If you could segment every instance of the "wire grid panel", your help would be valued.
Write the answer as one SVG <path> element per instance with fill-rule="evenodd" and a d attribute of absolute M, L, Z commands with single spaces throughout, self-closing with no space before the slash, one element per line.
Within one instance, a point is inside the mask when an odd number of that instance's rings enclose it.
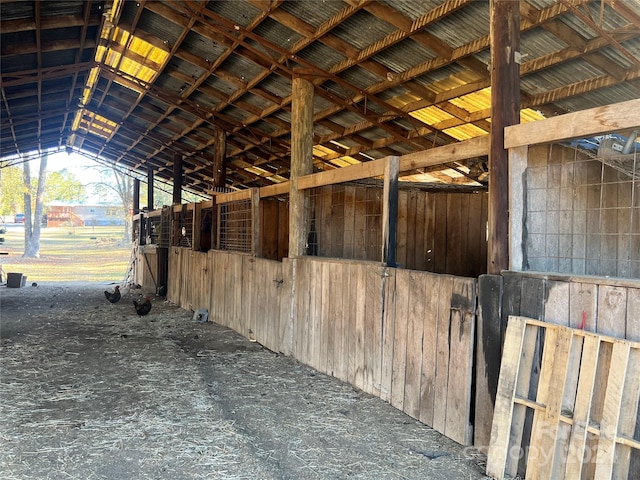
<path fill-rule="evenodd" d="M 149 217 L 148 229 L 149 227 L 148 235 L 149 241 L 146 243 L 155 244 L 161 247 L 168 247 L 170 242 L 169 235 L 169 228 L 170 210 L 163 208 L 161 216 Z"/>
<path fill-rule="evenodd" d="M 173 235 L 171 241 L 171 245 L 174 246 L 186 247 L 191 248 L 193 239 L 193 213 L 184 210 L 184 209 L 178 212 L 173 211 Z"/>
<path fill-rule="evenodd" d="M 244 253 L 251 253 L 253 242 L 253 228 L 252 205 L 251 199 L 245 199 L 219 205 L 219 249 Z"/>
<path fill-rule="evenodd" d="M 529 270 L 552 271 L 563 273 L 640 278 L 640 176 L 631 174 L 636 168 L 622 170 L 581 149 L 552 145 L 547 155 L 530 154 L 526 177 L 525 199 L 526 207 L 525 225 L 527 234 L 525 245 L 526 258 Z M 640 158 L 635 158 L 634 163 L 640 162 Z"/>
<path fill-rule="evenodd" d="M 382 187 L 346 183 L 313 188 L 309 194 L 308 229 L 306 254 L 325 257 L 379 261 L 381 257 L 382 227 Z"/>

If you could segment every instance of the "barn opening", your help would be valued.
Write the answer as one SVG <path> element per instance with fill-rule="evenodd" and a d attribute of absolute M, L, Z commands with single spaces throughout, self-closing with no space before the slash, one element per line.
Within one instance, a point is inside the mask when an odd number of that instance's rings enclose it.
<path fill-rule="evenodd" d="M 184 309 L 206 308 L 212 321 L 381 399 L 459 443 L 488 453 L 487 474 L 497 478 L 518 474 L 546 478 L 567 476 L 636 478 L 640 462 L 639 386 L 635 376 L 640 330 L 637 320 L 640 258 L 637 168 L 640 122 L 637 78 L 640 11 L 634 2 L 585 1 L 395 2 L 271 2 L 65 2 L 43 9 L 39 2 L 7 2 L 2 13 L 2 167 L 19 164 L 32 152 L 75 150 L 126 170 L 131 176 L 131 280 L 148 291 L 161 293 Z M 156 181 L 170 185 L 171 200 L 156 204 Z M 550 463 L 525 456 L 529 451 L 550 452 Z"/>

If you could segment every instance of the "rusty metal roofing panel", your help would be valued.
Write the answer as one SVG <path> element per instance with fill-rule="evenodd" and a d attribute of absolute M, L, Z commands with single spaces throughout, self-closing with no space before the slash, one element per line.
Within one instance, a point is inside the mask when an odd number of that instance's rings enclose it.
<path fill-rule="evenodd" d="M 219 100 L 210 95 L 207 95 L 199 91 L 196 91 L 190 95 L 189 99 L 197 105 L 205 109 L 210 110 L 214 108 L 215 106 L 219 104 Z"/>
<path fill-rule="evenodd" d="M 341 0 L 317 0 L 312 2 L 304 1 L 291 1 L 283 2 L 281 6 L 282 10 L 293 15 L 316 28 L 320 27 L 322 24 L 345 8 L 345 3 Z"/>
<path fill-rule="evenodd" d="M 37 68 L 37 56 L 36 52 L 31 54 L 27 54 L 17 55 L 7 57 L 3 57 L 1 66 L 3 74 L 23 71 L 25 68 L 30 70 Z"/>
<path fill-rule="evenodd" d="M 394 28 L 389 24 L 381 20 L 365 11 L 358 11 L 356 14 L 346 19 L 333 30 L 332 34 L 352 46 L 358 49 L 364 49 L 373 43 L 380 40 L 394 32 Z"/>
<path fill-rule="evenodd" d="M 381 81 L 381 78 L 370 71 L 358 65 L 357 65 L 340 73 L 339 77 L 345 80 L 351 84 L 361 89 L 365 89 L 368 87 Z"/>
<path fill-rule="evenodd" d="M 421 0 L 420 2 L 416 2 L 392 0 L 379 0 L 380 3 L 387 4 L 410 19 L 415 20 L 423 16 L 427 12 L 443 4 L 447 0 Z"/>
<path fill-rule="evenodd" d="M 233 75 L 242 82 L 246 82 L 263 72 L 266 70 L 262 67 L 244 57 L 238 55 L 232 54 L 224 61 L 220 67 L 222 70 Z"/>
<path fill-rule="evenodd" d="M 84 6 L 84 2 L 74 1 L 63 1 L 57 0 L 54 2 L 46 2 L 40 5 L 41 15 L 44 18 L 65 15 L 79 15 L 82 13 Z M 5 9 L 3 6 L 2 11 L 3 18 Z M 97 4 L 94 8 L 100 8 Z"/>
<path fill-rule="evenodd" d="M 290 28 L 270 18 L 266 18 L 259 26 L 254 29 L 254 33 L 265 39 L 273 44 L 278 46 L 293 45 L 301 39 L 302 35 Z"/>
<path fill-rule="evenodd" d="M 626 84 L 622 84 L 596 90 L 587 94 L 569 97 L 563 100 L 556 102 L 559 107 L 563 108 L 567 111 L 576 111 L 603 106 L 635 99 L 639 98 L 638 88 Z"/>
<path fill-rule="evenodd" d="M 3 3 L 0 10 L 1 15 L 3 21 L 8 21 L 24 19 L 29 19 L 35 16 L 35 7 L 34 3 L 30 2 L 15 2 L 10 5 Z"/>
<path fill-rule="evenodd" d="M 252 19 L 259 15 L 260 10 L 248 2 L 244 2 L 236 0 L 218 0 L 207 3 L 206 8 L 242 27 L 247 27 L 250 23 Z"/>
<path fill-rule="evenodd" d="M 327 46 L 320 42 L 313 42 L 298 53 L 297 55 L 301 58 L 325 70 L 330 70 L 332 66 L 345 60 L 347 57 L 343 54 Z"/>
<path fill-rule="evenodd" d="M 463 67 L 456 63 L 453 63 L 419 76 L 413 79 L 418 83 L 425 86 L 430 86 L 433 91 L 444 91 L 455 86 L 459 86 L 460 82 L 456 82 L 451 86 L 446 85 L 459 74 L 465 71 Z"/>
<path fill-rule="evenodd" d="M 69 136 L 69 145 L 137 169 L 152 165 L 170 179 L 171 169 L 162 168 L 180 149 L 194 166 L 213 153 L 205 145 L 217 127 L 226 131 L 230 181 L 239 188 L 267 182 L 263 161 L 276 165 L 286 174 L 290 154 L 292 77 L 300 73 L 314 82 L 314 136 L 320 141 L 327 168 L 391 154 L 418 151 L 476 135 L 490 129 L 489 2 L 454 0 L 380 0 L 373 2 L 350 2 L 346 0 L 307 0 L 276 2 L 229 0 L 194 2 L 114 1 L 101 10 L 101 3 L 64 0 L 57 2 L 3 1 L 0 19 L 2 158 L 47 145 L 64 146 Z M 640 44 L 640 2 L 529 0 L 522 4 L 526 30 L 521 33 L 523 103 L 549 115 L 638 97 Z M 210 181 L 198 169 L 186 177 L 196 190 Z M 521 121 L 534 121 L 541 116 L 534 110 L 521 109 Z M 433 172 L 434 178 L 451 178 L 450 174 Z M 443 44 L 430 44 L 432 34 Z M 316 159 L 316 168 L 323 168 L 323 159 Z M 87 104 L 76 114 L 80 100 Z"/>
<path fill-rule="evenodd" d="M 534 28 L 521 33 L 520 40 L 520 52 L 524 62 L 550 54 L 552 54 L 569 46 L 557 37 L 541 28 Z M 484 53 L 488 59 L 490 53 L 487 49 Z"/>
<path fill-rule="evenodd" d="M 213 88 L 221 93 L 228 96 L 233 94 L 238 88 L 232 84 L 213 74 L 208 76 L 208 78 L 204 81 L 203 85 L 207 87 Z"/>
<path fill-rule="evenodd" d="M 149 34 L 157 38 L 163 43 L 170 47 L 175 44 L 183 31 L 182 27 L 145 8 L 140 17 L 137 28 L 140 28 Z"/>
<path fill-rule="evenodd" d="M 204 60 L 208 63 L 212 62 L 225 52 L 227 48 L 220 44 L 195 32 L 191 31 L 186 37 L 180 47 L 192 54 L 197 56 Z"/>
<path fill-rule="evenodd" d="M 479 1 L 473 1 L 456 11 L 442 19 L 428 26 L 426 30 L 453 48 L 457 48 L 469 43 L 478 38 L 489 34 L 489 2 Z"/>
<path fill-rule="evenodd" d="M 416 42 L 410 38 L 408 38 L 376 54 L 372 58 L 380 63 L 392 71 L 397 73 L 401 73 L 417 65 L 425 63 L 432 59 L 436 58 L 436 54 L 424 46 Z"/>
<path fill-rule="evenodd" d="M 260 82 L 259 86 L 266 91 L 271 93 L 283 99 L 291 95 L 291 82 L 280 76 L 272 76 L 264 79 Z"/>
<path fill-rule="evenodd" d="M 576 59 L 551 69 L 547 69 L 527 75 L 521 79 L 521 85 L 526 92 L 533 94 L 537 94 L 559 88 L 568 83 L 575 83 L 595 78 L 601 75 L 603 71 L 582 59 Z"/>
<path fill-rule="evenodd" d="M 204 74 L 205 70 L 197 66 L 192 63 L 175 56 L 173 56 L 167 65 L 166 69 L 170 71 L 172 69 L 178 72 L 183 76 L 189 77 L 194 80 L 198 78 L 203 74 Z"/>

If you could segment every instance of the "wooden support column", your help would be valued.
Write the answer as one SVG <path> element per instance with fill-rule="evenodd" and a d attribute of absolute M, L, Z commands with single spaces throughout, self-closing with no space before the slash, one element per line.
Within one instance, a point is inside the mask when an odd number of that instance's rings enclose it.
<path fill-rule="evenodd" d="M 134 216 L 140 214 L 140 180 L 137 178 L 135 178 L 133 184 L 133 191 L 132 214 Z M 134 241 L 137 240 L 139 241 L 141 239 L 136 239 L 135 234 L 134 223 L 132 220 L 131 229 L 131 237 Z M 139 231 L 143 230 L 142 229 L 142 218 L 139 218 Z"/>
<path fill-rule="evenodd" d="M 396 251 L 397 229 L 398 205 L 398 187 L 399 167 L 400 159 L 396 155 L 388 158 L 385 168 L 383 192 L 383 209 L 382 228 L 383 232 L 382 245 L 382 262 L 387 266 L 392 267 L 396 267 Z"/>
<path fill-rule="evenodd" d="M 297 76 L 293 78 L 292 89 L 291 153 L 289 232 L 289 257 L 294 257 L 304 255 L 307 237 L 308 198 L 304 190 L 298 190 L 298 177 L 312 173 L 313 167 L 313 105 L 314 89 L 313 85 L 309 80 Z"/>
<path fill-rule="evenodd" d="M 147 207 L 148 211 L 152 211 L 154 207 L 153 208 L 154 202 L 154 173 L 153 168 L 150 164 L 147 169 L 147 181 L 148 185 L 147 192 Z"/>
<path fill-rule="evenodd" d="M 192 233 L 192 250 L 201 251 L 201 234 L 202 212 L 202 202 L 198 202 L 193 204 L 194 208 L 193 207 L 192 226 L 193 224 Z"/>
<path fill-rule="evenodd" d="M 182 194 L 183 174 L 183 159 L 181 153 L 175 153 L 173 163 L 173 197 L 172 202 L 174 205 L 182 203 L 181 192 Z"/>
<path fill-rule="evenodd" d="M 488 274 L 498 274 L 509 267 L 509 173 L 508 152 L 504 147 L 504 127 L 519 123 L 520 106 L 519 69 L 520 27 L 519 0 L 490 0 L 491 85 L 491 125 L 489 163 L 488 243 L 487 268 Z"/>
<path fill-rule="evenodd" d="M 524 234 L 525 205 L 524 198 L 526 194 L 524 182 L 524 177 L 527 165 L 528 157 L 528 146 L 516 147 L 509 149 L 509 173 L 510 177 L 509 200 L 509 239 L 510 243 L 509 254 L 509 270 L 522 271 L 525 267 L 524 261 L 525 257 L 524 244 L 525 239 Z"/>
<path fill-rule="evenodd" d="M 213 183 L 214 191 L 218 191 L 218 189 L 223 189 L 226 185 L 226 169 L 224 165 L 224 161 L 226 156 L 226 134 L 223 129 L 216 127 L 214 134 L 214 142 L 213 147 L 214 151 L 213 166 Z"/>
<path fill-rule="evenodd" d="M 140 181 L 138 178 L 134 178 L 133 187 L 133 198 L 132 211 L 133 215 L 136 215 L 140 213 Z"/>

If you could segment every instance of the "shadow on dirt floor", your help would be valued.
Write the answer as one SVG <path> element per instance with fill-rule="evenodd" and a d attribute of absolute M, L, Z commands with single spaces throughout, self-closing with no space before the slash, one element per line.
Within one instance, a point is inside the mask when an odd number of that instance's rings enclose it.
<path fill-rule="evenodd" d="M 194 321 L 191 313 L 155 296 L 150 314 L 138 318 L 131 302 L 140 292 L 131 290 L 116 304 L 107 303 L 102 292 L 113 285 L 62 282 L 17 288 L 0 287 L 0 351 L 2 367 L 0 382 L 0 468 L 4 479 L 205 479 L 426 479 L 467 480 L 484 478 L 483 456 L 452 441 L 387 404 L 282 355 L 270 351 L 222 326 Z"/>

